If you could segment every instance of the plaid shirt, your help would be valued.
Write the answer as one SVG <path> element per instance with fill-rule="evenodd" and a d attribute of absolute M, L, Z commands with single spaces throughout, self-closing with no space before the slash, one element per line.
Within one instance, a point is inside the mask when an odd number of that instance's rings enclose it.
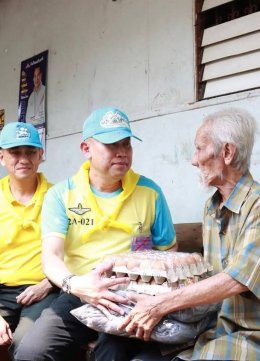
<path fill-rule="evenodd" d="M 249 291 L 224 300 L 218 319 L 217 326 L 203 333 L 198 339 L 194 348 L 183 352 L 177 356 L 184 360 L 223 360 L 260 361 L 260 185 L 254 180 L 248 171 L 238 182 L 223 207 L 219 209 L 220 195 L 218 191 L 207 201 L 205 209 L 203 234 L 205 259 L 212 264 L 216 273 L 224 272 L 244 285 L 248 287 Z"/>

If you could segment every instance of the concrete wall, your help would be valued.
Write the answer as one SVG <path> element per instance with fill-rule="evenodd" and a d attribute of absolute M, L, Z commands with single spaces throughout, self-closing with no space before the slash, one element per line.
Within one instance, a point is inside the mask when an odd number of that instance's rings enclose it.
<path fill-rule="evenodd" d="M 52 182 L 56 182 L 76 171 L 83 159 L 79 149 L 83 121 L 91 111 L 101 106 L 112 105 L 119 107 L 129 115 L 134 131 L 143 139 L 143 143 L 133 140 L 134 152 L 134 169 L 152 178 L 160 184 L 169 202 L 174 222 L 201 221 L 204 200 L 209 196 L 200 189 L 195 169 L 190 164 L 193 148 L 193 142 L 196 129 L 206 114 L 229 105 L 243 107 L 251 111 L 260 120 L 259 98 L 260 90 L 256 90 L 199 102 L 195 102 L 194 43 L 194 5 L 192 0 L 56 0 L 0 0 L 0 109 L 5 108 L 7 122 L 17 120 L 17 110 L 21 61 L 45 50 L 49 50 L 47 107 L 48 125 L 46 159 L 41 168 Z M 252 171 L 255 177 L 260 181 L 260 140 L 258 136 L 253 156 Z M 5 173 L 1 169 L 0 176 Z"/>

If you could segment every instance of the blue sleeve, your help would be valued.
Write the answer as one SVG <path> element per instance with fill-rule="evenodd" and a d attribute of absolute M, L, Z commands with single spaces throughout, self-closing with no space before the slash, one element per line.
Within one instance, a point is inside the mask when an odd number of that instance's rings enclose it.
<path fill-rule="evenodd" d="M 155 209 L 155 220 L 152 229 L 153 243 L 156 248 L 161 249 L 166 249 L 172 247 L 176 242 L 176 235 L 172 220 L 171 214 L 166 200 L 164 195 L 159 187 L 157 189 L 158 195 L 156 200 Z"/>
<path fill-rule="evenodd" d="M 172 220 L 171 214 L 166 200 L 164 195 L 160 187 L 152 180 L 141 175 L 139 180 L 138 185 L 146 187 L 148 190 L 149 188 L 156 197 L 152 198 L 156 200 L 154 205 L 155 209 L 155 214 L 153 224 L 151 228 L 152 241 L 155 248 L 163 250 L 167 249 L 175 245 L 176 241 L 176 235 Z"/>
<path fill-rule="evenodd" d="M 45 237 L 49 234 L 55 235 L 65 239 L 68 227 L 68 218 L 66 212 L 66 208 L 64 202 L 64 198 L 67 191 L 68 193 L 68 181 L 65 181 L 56 185 L 49 189 L 46 195 L 43 203 L 42 212 L 42 236 Z"/>

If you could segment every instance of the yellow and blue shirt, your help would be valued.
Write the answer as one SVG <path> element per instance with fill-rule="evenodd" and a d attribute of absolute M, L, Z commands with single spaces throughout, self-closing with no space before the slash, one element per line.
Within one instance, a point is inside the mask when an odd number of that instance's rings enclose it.
<path fill-rule="evenodd" d="M 249 291 L 224 300 L 219 315 L 216 327 L 205 332 L 198 338 L 194 350 L 186 351 L 177 356 L 184 360 L 219 360 L 260 361 L 260 355 L 260 185 L 252 179 L 251 173 L 247 172 L 237 183 L 230 196 L 221 209 L 219 208 L 220 196 L 218 190 L 206 204 L 204 219 L 204 228 L 203 235 L 205 259 L 212 264 L 216 272 L 224 272 L 242 284 L 248 287 Z"/>
<path fill-rule="evenodd" d="M 167 203 L 161 190 L 153 181 L 130 170 L 126 174 L 122 181 L 122 189 L 112 193 L 101 193 L 90 187 L 88 172 L 90 164 L 86 161 L 76 175 L 56 185 L 48 191 L 44 203 L 42 213 L 42 230 L 43 238 L 54 236 L 64 239 L 65 257 L 65 262 L 71 272 L 80 275 L 88 272 L 107 255 L 122 253 L 130 250 L 133 237 L 138 235 L 151 238 L 153 248 L 164 250 L 172 247 L 175 243 L 175 232 Z"/>
<path fill-rule="evenodd" d="M 0 180 L 0 272 L 0 283 L 9 286 L 17 286 L 29 284 L 36 284 L 45 278 L 41 265 L 41 231 L 40 227 L 41 219 L 41 209 L 44 197 L 47 191 L 51 186 L 42 174 L 38 172 L 37 176 L 38 184 L 35 194 L 29 204 L 23 205 L 14 198 L 10 190 L 9 183 L 9 175 Z"/>

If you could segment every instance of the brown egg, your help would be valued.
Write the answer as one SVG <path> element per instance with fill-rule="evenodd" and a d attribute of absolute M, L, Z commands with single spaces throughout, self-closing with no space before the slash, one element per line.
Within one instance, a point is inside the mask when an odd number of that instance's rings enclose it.
<path fill-rule="evenodd" d="M 125 258 L 124 256 L 118 255 L 115 258 L 114 263 L 113 270 L 115 273 L 117 277 L 122 277 L 126 276 Z"/>
<path fill-rule="evenodd" d="M 196 263 L 196 259 L 194 258 L 192 254 L 188 254 L 185 258 L 185 263 L 188 265 Z"/>
<path fill-rule="evenodd" d="M 134 281 L 138 279 L 139 275 L 138 269 L 139 263 L 137 260 L 133 259 L 134 260 L 128 259 L 128 260 L 126 265 L 129 278 Z"/>
<path fill-rule="evenodd" d="M 120 256 L 116 257 L 114 263 L 114 267 L 118 267 L 125 266 L 126 264 L 126 262 L 125 257 L 118 257 Z"/>
<path fill-rule="evenodd" d="M 192 255 L 196 262 L 201 262 L 202 260 L 202 256 L 198 253 L 192 253 Z"/>
<path fill-rule="evenodd" d="M 174 267 L 181 267 L 182 263 L 182 258 L 181 257 L 179 258 L 175 258 L 173 264 Z"/>
<path fill-rule="evenodd" d="M 137 260 L 133 259 L 134 260 L 128 260 L 126 266 L 128 270 L 138 270 L 139 266 L 139 262 Z"/>

